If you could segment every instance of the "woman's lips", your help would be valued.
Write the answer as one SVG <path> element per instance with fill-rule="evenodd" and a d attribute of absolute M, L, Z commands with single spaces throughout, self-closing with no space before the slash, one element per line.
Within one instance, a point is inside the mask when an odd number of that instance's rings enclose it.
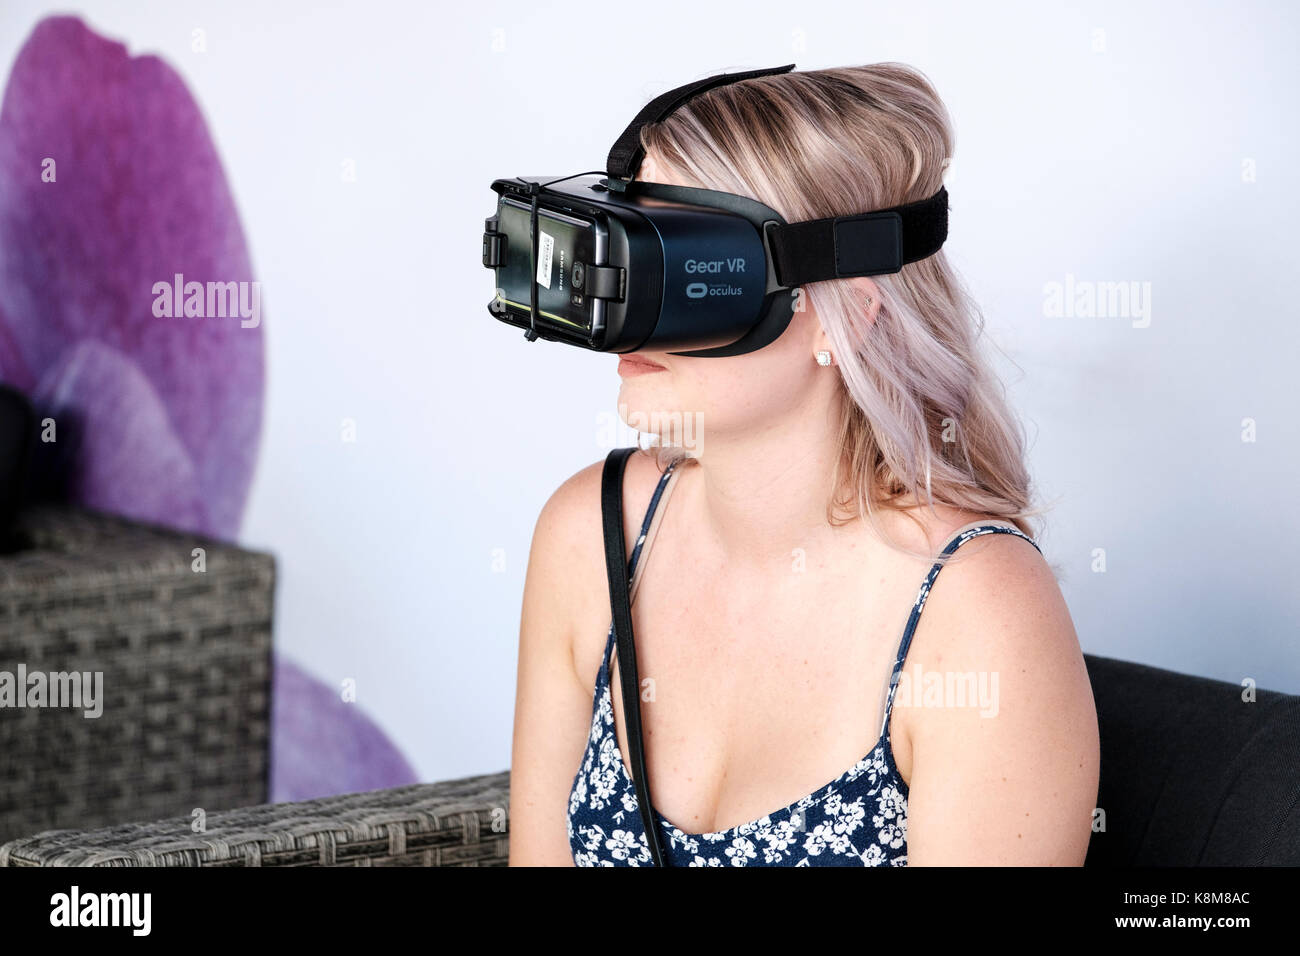
<path fill-rule="evenodd" d="M 626 377 L 662 371 L 667 370 L 663 366 L 638 356 L 625 354 L 620 356 L 617 372 L 621 376 Z"/>

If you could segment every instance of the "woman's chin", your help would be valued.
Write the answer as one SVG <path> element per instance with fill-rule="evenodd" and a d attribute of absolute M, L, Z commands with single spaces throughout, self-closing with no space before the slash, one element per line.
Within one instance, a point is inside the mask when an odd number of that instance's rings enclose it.
<path fill-rule="evenodd" d="M 678 445 L 690 448 L 697 446 L 702 438 L 702 416 L 698 413 L 684 412 L 679 408 L 674 408 L 669 405 L 651 402 L 638 402 L 625 392 L 621 392 L 618 407 L 618 414 L 623 423 L 637 432 L 656 436 L 662 444 Z"/>
<path fill-rule="evenodd" d="M 650 404 L 635 402 L 629 403 L 626 396 L 620 392 L 618 407 L 618 415 L 624 424 L 639 431 L 658 433 L 657 423 L 672 417 L 672 413 L 668 410 Z"/>

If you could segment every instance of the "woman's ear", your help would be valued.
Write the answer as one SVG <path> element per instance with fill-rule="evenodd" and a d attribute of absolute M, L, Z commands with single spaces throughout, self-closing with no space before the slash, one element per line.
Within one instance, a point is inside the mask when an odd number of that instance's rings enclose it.
<path fill-rule="evenodd" d="M 862 327 L 869 329 L 877 319 L 880 309 L 880 291 L 878 285 L 869 277 L 855 277 L 847 280 L 849 284 L 850 294 L 861 310 Z M 816 323 L 816 331 L 814 335 L 814 356 L 824 352 L 831 356 L 831 364 L 837 364 L 831 344 L 814 310 L 810 310 Z"/>
<path fill-rule="evenodd" d="M 656 182 L 657 162 L 653 155 L 647 152 L 644 155 L 634 179 L 645 182 Z"/>
<path fill-rule="evenodd" d="M 880 291 L 878 285 L 869 277 L 857 277 L 850 280 L 852 290 L 865 312 L 864 320 L 867 327 L 873 326 L 880 311 Z"/>
<path fill-rule="evenodd" d="M 813 344 L 813 355 L 818 365 L 836 365 L 834 350 L 824 329 L 819 321 L 817 321 Z M 829 357 L 823 362 L 823 356 Z"/>

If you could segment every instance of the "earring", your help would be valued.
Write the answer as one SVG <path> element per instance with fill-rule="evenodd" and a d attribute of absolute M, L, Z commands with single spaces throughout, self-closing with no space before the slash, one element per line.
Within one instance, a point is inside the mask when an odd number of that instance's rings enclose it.
<path fill-rule="evenodd" d="M 831 355 L 830 351 L 824 350 L 818 350 L 815 354 L 817 365 L 825 367 L 831 365 Z"/>

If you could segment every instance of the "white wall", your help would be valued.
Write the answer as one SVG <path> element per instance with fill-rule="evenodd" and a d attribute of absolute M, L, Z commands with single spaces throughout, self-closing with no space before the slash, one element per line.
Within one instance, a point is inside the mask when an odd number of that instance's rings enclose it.
<path fill-rule="evenodd" d="M 493 177 L 596 169 L 629 118 L 655 92 L 713 72 L 794 63 L 804 69 L 897 59 L 917 65 L 935 81 L 957 123 L 949 251 L 982 302 L 990 335 L 1020 367 L 1004 366 L 1012 398 L 1032 434 L 1032 467 L 1043 497 L 1059 501 L 1042 545 L 1064 571 L 1063 585 L 1086 651 L 1300 692 L 1297 578 L 1296 299 L 1297 11 L 1289 2 L 1051 4 L 875 3 L 753 1 L 740 15 L 702 4 L 139 2 L 82 0 L 73 7 L 99 32 L 165 57 L 185 78 L 207 116 L 233 186 L 267 302 L 268 391 L 264 443 L 242 537 L 280 557 L 276 642 L 328 682 L 355 677 L 364 706 L 429 780 L 508 766 L 519 606 L 532 525 L 545 498 L 567 476 L 604 455 L 617 387 L 613 359 L 542 342 L 530 344 L 488 316 L 491 280 L 478 258 Z M 1150 327 L 1122 318 L 1047 318 L 1043 286 L 1066 278 L 1151 283 Z M 0 63 L 6 69 L 37 19 L 68 6 L 7 0 L 0 11 Z M 340 441 L 341 419 L 356 419 L 358 442 Z M 1242 419 L 1258 421 L 1258 442 L 1241 442 Z M 191 52 L 192 29 L 206 30 L 207 53 Z M 1107 573 L 1091 571 L 1092 549 L 1106 549 Z M 493 549 L 504 550 L 505 571 L 493 572 Z M 340 176 L 350 158 L 357 181 Z"/>

